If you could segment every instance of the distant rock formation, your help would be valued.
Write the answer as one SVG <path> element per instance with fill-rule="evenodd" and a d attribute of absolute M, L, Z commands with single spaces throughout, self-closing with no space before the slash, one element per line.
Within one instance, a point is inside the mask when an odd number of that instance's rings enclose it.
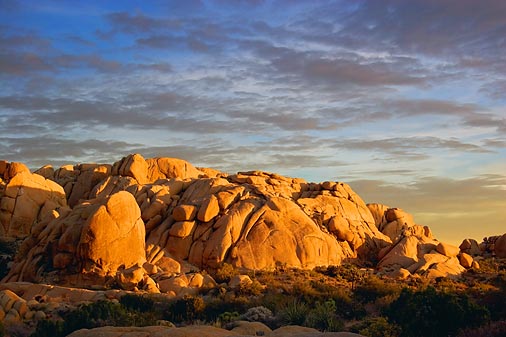
<path fill-rule="evenodd" d="M 413 274 L 435 277 L 457 275 L 476 265 L 473 256 L 476 248 L 472 241 L 459 248 L 436 241 L 428 227 L 416 224 L 412 216 L 400 209 L 378 204 L 366 204 L 346 183 L 337 182 L 309 183 L 302 179 L 284 177 L 277 174 L 257 171 L 243 172 L 230 175 L 211 169 L 195 167 L 184 160 L 172 158 L 144 159 L 140 154 L 132 154 L 113 164 L 83 164 L 55 169 L 46 165 L 32 174 L 23 164 L 0 162 L 0 236 L 26 237 L 4 282 L 27 281 L 76 286 L 104 285 L 129 289 L 143 288 L 150 291 L 179 292 L 186 289 L 212 285 L 214 281 L 208 275 L 197 273 L 203 269 L 217 269 L 225 262 L 246 270 L 270 270 L 280 267 L 312 268 L 318 266 L 338 265 L 347 261 L 354 261 L 376 267 L 383 272 L 406 277 Z M 496 252 L 506 252 L 501 240 L 496 240 Z"/>

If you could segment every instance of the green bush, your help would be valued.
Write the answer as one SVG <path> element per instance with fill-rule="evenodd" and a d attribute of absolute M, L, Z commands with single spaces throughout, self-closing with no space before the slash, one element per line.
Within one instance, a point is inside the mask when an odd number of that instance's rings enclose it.
<path fill-rule="evenodd" d="M 124 308 L 141 312 L 145 312 L 153 310 L 154 305 L 154 300 L 148 297 L 140 295 L 134 294 L 124 294 L 120 299 L 120 303 Z"/>
<path fill-rule="evenodd" d="M 239 319 L 240 315 L 238 312 L 224 312 L 218 316 L 218 321 L 222 326 L 226 324 Z"/>
<path fill-rule="evenodd" d="M 120 304 L 109 301 L 97 301 L 97 302 L 81 306 L 74 310 L 61 314 L 63 321 L 46 320 L 42 320 L 37 323 L 36 329 L 32 336 L 36 337 L 52 336 L 56 337 L 65 336 L 77 330 L 85 328 L 88 329 L 104 326 L 137 326 L 156 325 L 156 320 L 152 312 L 145 313 L 133 312 L 129 311 Z"/>
<path fill-rule="evenodd" d="M 240 313 L 244 313 L 248 307 L 252 305 L 251 301 L 247 297 L 241 296 L 237 296 L 232 293 L 227 293 L 217 297 L 213 298 L 206 302 L 203 315 L 207 321 L 212 322 L 219 320 L 222 313 L 228 312 L 233 313 L 235 312 Z"/>
<path fill-rule="evenodd" d="M 351 327 L 350 331 L 356 333 L 369 337 L 395 337 L 399 336 L 400 332 L 400 328 L 396 325 L 388 322 L 388 320 L 383 317 L 373 317 L 365 320 Z"/>
<path fill-rule="evenodd" d="M 182 298 L 175 301 L 171 303 L 167 309 L 164 314 L 164 319 L 174 322 L 193 322 L 194 320 L 198 320 L 205 319 L 205 312 L 206 304 L 201 296 L 191 296 L 187 295 Z"/>
<path fill-rule="evenodd" d="M 369 276 L 360 283 L 356 288 L 354 292 L 354 296 L 360 301 L 366 303 L 374 302 L 379 298 L 391 295 L 398 295 L 401 291 L 400 287 L 396 284 L 391 282 L 386 282 L 380 278 L 376 276 Z"/>
<path fill-rule="evenodd" d="M 414 337 L 423 336 L 440 337 L 455 336 L 459 329 L 463 328 L 480 326 L 489 320 L 490 315 L 487 309 L 471 301 L 467 296 L 451 293 L 437 292 L 433 287 L 428 287 L 427 289 L 415 292 L 408 289 L 403 289 L 398 299 L 393 302 L 387 310 L 386 313 L 390 321 L 398 324 L 402 329 L 401 337 Z"/>
<path fill-rule="evenodd" d="M 306 319 L 309 312 L 309 306 L 305 303 L 298 300 L 293 300 L 292 302 L 288 303 L 281 311 L 279 315 L 283 323 L 289 325 L 303 325 Z"/>
<path fill-rule="evenodd" d="M 344 328 L 344 324 L 339 318 L 336 313 L 336 303 L 332 300 L 328 300 L 322 303 L 317 303 L 314 309 L 310 310 L 305 321 L 304 325 L 310 327 L 323 331 L 342 331 Z"/>
<path fill-rule="evenodd" d="M 31 335 L 31 337 L 54 337 L 65 336 L 64 329 L 64 323 L 65 322 L 61 321 L 45 320 L 38 321 L 35 331 Z"/>
<path fill-rule="evenodd" d="M 215 275 L 214 276 L 215 280 L 219 283 L 228 283 L 233 276 L 238 275 L 238 271 L 230 264 L 226 263 L 223 263 L 216 271 Z"/>
<path fill-rule="evenodd" d="M 236 291 L 238 294 L 248 296 L 255 296 L 259 295 L 263 292 L 264 288 L 262 284 L 257 280 L 253 280 L 252 283 L 243 283 L 239 285 L 237 290 Z"/>

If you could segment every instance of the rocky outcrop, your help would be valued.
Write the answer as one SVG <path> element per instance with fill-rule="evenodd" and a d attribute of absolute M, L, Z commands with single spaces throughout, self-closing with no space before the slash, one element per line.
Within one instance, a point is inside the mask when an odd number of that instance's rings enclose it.
<path fill-rule="evenodd" d="M 470 261 L 468 251 L 443 244 L 433 238 L 429 228 L 416 224 L 412 216 L 400 209 L 378 204 L 366 204 L 346 183 L 337 182 L 309 183 L 302 179 L 285 177 L 272 173 L 252 171 L 228 175 L 212 169 L 198 168 L 183 160 L 172 158 L 145 159 L 138 154 L 128 156 L 113 164 L 85 164 L 61 166 L 58 170 L 46 165 L 33 174 L 22 164 L 0 162 L 2 208 L 2 227 L 5 234 L 27 236 L 5 281 L 41 281 L 76 286 L 97 285 L 118 287 L 130 290 L 143 289 L 181 294 L 212 285 L 214 281 L 197 272 L 202 269 L 215 270 L 225 263 L 247 270 L 274 269 L 280 267 L 312 268 L 318 266 L 336 265 L 352 260 L 375 265 L 380 269 L 406 276 L 406 272 L 427 275 L 458 274 L 476 261 Z M 28 188 L 37 185 L 38 189 Z"/>
<path fill-rule="evenodd" d="M 18 163 L 10 163 L 3 161 L 0 164 L 0 186 L 0 236 L 15 238 L 23 238 L 29 235 L 34 225 L 52 214 L 54 210 L 67 205 L 64 190 L 60 185 L 37 174 L 32 174 L 25 165 Z"/>
<path fill-rule="evenodd" d="M 505 234 L 501 236 L 495 241 L 495 250 L 496 256 L 502 258 L 506 258 L 506 234 Z"/>
<path fill-rule="evenodd" d="M 474 256 L 481 255 L 482 251 L 477 241 L 473 239 L 464 239 L 460 246 L 459 247 L 461 252 Z"/>
<path fill-rule="evenodd" d="M 432 233 L 428 227 L 416 224 L 412 216 L 400 209 L 378 204 L 369 204 L 368 206 L 376 222 L 376 226 L 393 240 L 393 244 L 380 251 L 377 268 L 397 278 L 405 278 L 412 274 L 422 275 L 429 278 L 458 276 L 468 268 L 479 266 L 468 253 L 461 252 L 461 248 L 440 242 L 432 237 Z M 472 247 L 471 242 L 467 243 L 463 247 Z"/>
<path fill-rule="evenodd" d="M 506 234 L 501 235 L 486 237 L 482 240 L 484 241 L 478 245 L 480 253 L 475 255 L 494 256 L 501 258 L 506 258 Z M 467 246 L 466 240 L 464 240 L 460 247 Z"/>
<path fill-rule="evenodd" d="M 56 277 L 60 283 L 84 286 L 89 285 L 104 284 L 113 280 L 119 270 L 126 269 L 136 265 L 142 266 L 146 261 L 145 250 L 145 230 L 138 205 L 132 195 L 127 192 L 119 192 L 109 197 L 89 200 L 80 204 L 73 209 L 66 209 L 55 215 L 53 220 L 40 222 L 32 231 L 31 235 L 23 244 L 16 258 L 14 267 L 6 277 L 5 281 L 27 281 L 38 282 Z"/>

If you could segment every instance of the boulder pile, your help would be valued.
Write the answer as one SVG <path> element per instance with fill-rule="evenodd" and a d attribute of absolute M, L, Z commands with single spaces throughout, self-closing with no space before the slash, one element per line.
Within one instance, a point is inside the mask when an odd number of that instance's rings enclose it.
<path fill-rule="evenodd" d="M 412 216 L 400 209 L 378 204 L 366 204 L 347 184 L 340 182 L 309 183 L 304 180 L 260 171 L 241 172 L 231 175 L 208 168 L 197 168 L 184 160 L 172 158 L 144 159 L 140 154 L 132 154 L 113 164 L 83 164 L 54 168 L 46 166 L 32 173 L 23 164 L 0 161 L 0 236 L 25 238 L 3 282 L 36 282 L 75 287 L 110 287 L 131 290 L 141 289 L 178 295 L 197 291 L 202 287 L 212 287 L 217 284 L 204 270 L 216 270 L 226 263 L 243 270 L 271 270 L 281 267 L 310 268 L 353 262 L 364 263 L 386 273 L 407 277 L 415 274 L 431 277 L 459 275 L 467 268 L 478 267 L 472 256 L 480 247 L 469 240 L 459 248 L 436 241 L 428 227 L 416 224 Z M 494 241 L 497 254 L 506 254 L 503 237 Z"/>

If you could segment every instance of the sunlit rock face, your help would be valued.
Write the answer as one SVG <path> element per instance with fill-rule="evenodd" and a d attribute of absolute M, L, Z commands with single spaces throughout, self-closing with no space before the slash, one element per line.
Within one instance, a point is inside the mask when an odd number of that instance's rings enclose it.
<path fill-rule="evenodd" d="M 16 238 L 23 238 L 29 235 L 32 227 L 38 222 L 42 221 L 56 209 L 68 205 L 63 188 L 58 184 L 37 174 L 32 174 L 24 164 L 18 163 L 9 163 L 4 161 L 0 161 L 0 236 Z"/>
<path fill-rule="evenodd" d="M 0 164 L 2 207 L 2 233 L 27 237 L 5 281 L 43 281 L 76 285 L 97 284 L 113 284 L 128 289 L 140 288 L 153 290 L 187 288 L 196 270 L 218 268 L 224 263 L 248 270 L 269 270 L 281 267 L 312 268 L 352 261 L 378 267 L 380 271 L 424 274 L 434 276 L 459 274 L 464 270 L 460 261 L 468 266 L 474 263 L 456 247 L 445 246 L 433 238 L 429 228 L 416 224 L 412 216 L 400 209 L 377 204 L 366 204 L 347 184 L 339 182 L 308 183 L 304 180 L 260 171 L 242 172 L 230 175 L 208 168 L 197 168 L 184 160 L 172 158 L 144 159 L 139 153 L 125 157 L 113 164 L 83 164 L 55 169 L 47 165 L 33 174 L 22 164 Z M 186 280 L 186 287 L 180 286 L 181 280 Z M 192 276 L 177 276 L 189 272 Z"/>
<path fill-rule="evenodd" d="M 48 219 L 34 226 L 30 236 L 23 243 L 22 249 L 16 258 L 16 263 L 5 281 L 27 281 L 38 282 L 55 278 L 61 283 L 76 285 L 85 285 L 102 284 L 108 280 L 113 280 L 119 269 L 126 269 L 136 265 L 142 266 L 146 261 L 145 250 L 145 228 L 140 216 L 140 210 L 134 198 L 130 193 L 123 191 L 107 197 L 88 200 L 71 209 L 62 209 L 60 213 L 55 212 L 53 219 Z"/>
<path fill-rule="evenodd" d="M 400 269 L 407 273 L 425 276 L 431 278 L 456 276 L 473 266 L 473 258 L 460 247 L 456 247 L 439 241 L 433 237 L 429 228 L 415 223 L 413 216 L 398 208 L 392 208 L 379 204 L 369 204 L 368 207 L 373 215 L 377 227 L 392 240 L 393 244 L 379 251 L 377 268 L 393 275 L 398 275 Z M 471 246 L 470 241 L 468 245 L 460 245 L 466 249 Z"/>

